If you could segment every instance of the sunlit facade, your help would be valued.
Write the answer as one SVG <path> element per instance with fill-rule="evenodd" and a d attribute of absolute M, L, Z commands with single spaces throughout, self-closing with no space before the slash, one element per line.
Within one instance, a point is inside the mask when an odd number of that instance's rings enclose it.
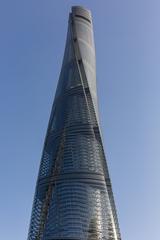
<path fill-rule="evenodd" d="M 97 98 L 96 83 L 95 49 L 94 44 L 92 20 L 90 11 L 80 7 L 72 7 L 72 11 L 69 16 L 68 32 L 64 57 L 62 67 L 50 118 L 43 151 L 35 194 L 32 212 L 28 240 L 121 240 L 120 236 L 116 212 L 108 170 L 104 153 L 99 122 Z"/>

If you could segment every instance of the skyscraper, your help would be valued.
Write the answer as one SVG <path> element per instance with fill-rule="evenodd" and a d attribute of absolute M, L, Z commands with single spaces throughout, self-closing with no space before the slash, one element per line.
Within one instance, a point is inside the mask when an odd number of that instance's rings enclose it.
<path fill-rule="evenodd" d="M 64 57 L 58 85 L 52 109 L 45 141 L 39 172 L 36 188 L 33 206 L 30 226 L 28 240 L 121 240 L 120 235 L 117 217 L 108 170 L 103 147 L 99 122 L 96 86 L 96 77 L 95 52 L 91 14 L 89 10 L 77 6 L 72 8 L 72 11 L 69 16 L 68 32 Z"/>

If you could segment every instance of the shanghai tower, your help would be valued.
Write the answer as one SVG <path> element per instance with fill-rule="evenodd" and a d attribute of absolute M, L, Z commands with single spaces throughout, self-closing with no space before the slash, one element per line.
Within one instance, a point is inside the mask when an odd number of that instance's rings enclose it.
<path fill-rule="evenodd" d="M 116 211 L 108 169 L 104 152 L 99 120 L 96 85 L 96 75 L 95 52 L 91 11 L 79 6 L 74 6 L 69 16 L 68 30 L 65 51 L 58 84 L 48 126 L 39 170 L 34 199 L 28 236 L 28 240 L 121 240 Z"/>

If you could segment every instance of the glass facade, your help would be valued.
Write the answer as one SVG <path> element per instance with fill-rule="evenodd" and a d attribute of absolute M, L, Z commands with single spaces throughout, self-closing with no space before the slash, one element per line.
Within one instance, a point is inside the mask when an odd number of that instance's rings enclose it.
<path fill-rule="evenodd" d="M 69 17 L 68 31 L 64 59 L 50 118 L 43 151 L 36 188 L 29 231 L 28 240 L 121 240 L 120 235 L 117 217 L 108 170 L 104 153 L 98 117 L 97 96 L 96 88 L 95 53 L 91 12 L 81 7 L 73 7 Z"/>

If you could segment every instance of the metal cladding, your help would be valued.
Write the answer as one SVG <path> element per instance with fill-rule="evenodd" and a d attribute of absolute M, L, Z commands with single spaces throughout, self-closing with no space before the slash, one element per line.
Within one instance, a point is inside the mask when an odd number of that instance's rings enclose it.
<path fill-rule="evenodd" d="M 35 194 L 29 231 L 28 240 L 121 240 L 120 235 L 115 207 L 107 165 L 103 148 L 99 124 L 98 115 L 96 81 L 95 51 L 91 13 L 82 7 L 73 7 L 69 17 L 69 24 L 65 52 L 59 81 L 52 109 L 44 146 L 39 172 Z"/>

